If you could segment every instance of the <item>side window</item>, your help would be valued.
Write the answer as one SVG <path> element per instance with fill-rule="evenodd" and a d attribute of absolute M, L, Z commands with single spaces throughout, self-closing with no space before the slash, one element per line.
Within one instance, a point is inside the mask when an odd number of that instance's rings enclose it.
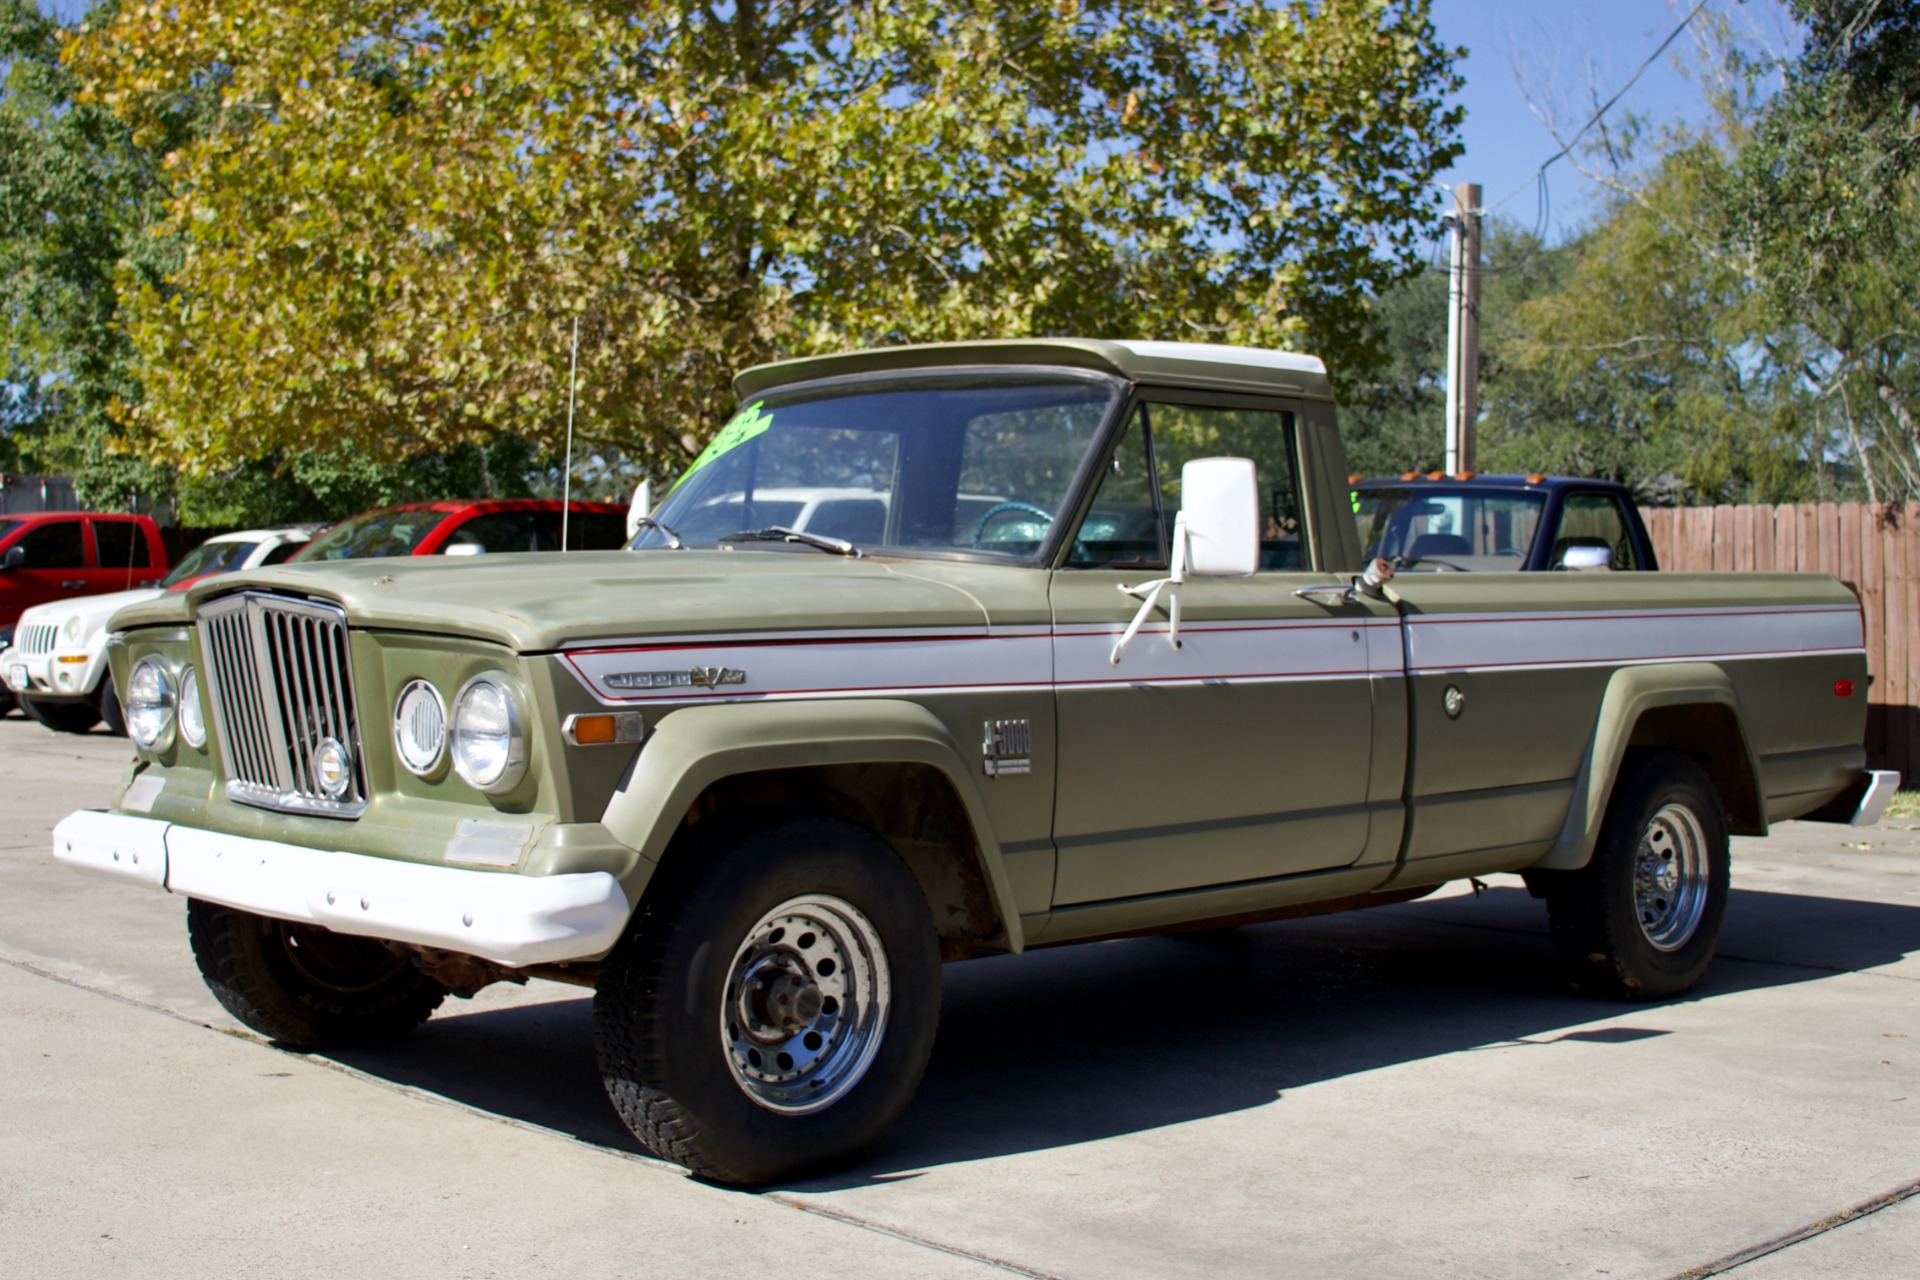
<path fill-rule="evenodd" d="M 1550 567 L 1558 568 L 1568 549 L 1575 547 L 1605 547 L 1611 552 L 1610 568 L 1626 572 L 1639 569 L 1629 525 L 1614 496 L 1602 493 L 1575 493 L 1564 499 L 1551 550 Z"/>
<path fill-rule="evenodd" d="M 1100 475 L 1093 503 L 1070 550 L 1068 564 L 1073 567 L 1160 568 L 1166 566 L 1166 537 L 1158 506 L 1144 420 L 1145 406 L 1135 412 L 1114 454 Z"/>
<path fill-rule="evenodd" d="M 30 569 L 84 569 L 86 565 L 82 520 L 56 520 L 29 528 L 14 545 L 25 548 L 24 567 Z"/>
<path fill-rule="evenodd" d="M 305 542 L 288 541 L 280 544 L 269 551 L 260 563 L 260 567 L 283 563 L 305 546 Z"/>
<path fill-rule="evenodd" d="M 477 515 L 463 522 L 455 529 L 442 549 L 443 554 L 463 554 L 451 550 L 456 547 L 479 547 L 482 553 L 490 554 L 554 550 L 558 546 L 559 516 L 558 512 L 505 511 Z"/>
<path fill-rule="evenodd" d="M 110 521 L 97 519 L 91 522 L 94 534 L 98 566 L 103 569 L 134 568 L 148 568 L 151 564 L 147 539 L 137 525 L 129 521 Z"/>
<path fill-rule="evenodd" d="M 1300 570 L 1308 563 L 1301 503 L 1293 461 L 1293 415 L 1284 411 L 1150 403 L 1147 407 L 1148 433 L 1159 476 L 1164 517 L 1170 529 L 1181 502 L 1181 468 L 1192 459 L 1219 456 L 1245 457 L 1255 462 L 1261 512 L 1261 570 Z"/>

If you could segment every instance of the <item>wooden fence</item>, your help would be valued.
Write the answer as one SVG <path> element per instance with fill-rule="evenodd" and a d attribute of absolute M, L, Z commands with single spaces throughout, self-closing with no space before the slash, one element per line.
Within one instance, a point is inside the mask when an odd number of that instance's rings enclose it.
<path fill-rule="evenodd" d="M 1689 508 L 1646 508 L 1642 509 L 1662 569 L 1687 572 L 1724 571 L 1813 571 L 1831 574 L 1852 589 L 1863 605 L 1869 670 L 1874 677 L 1868 693 L 1867 749 L 1873 767 L 1899 770 L 1908 785 L 1920 784 L 1920 504 L 1822 503 L 1778 506 L 1748 505 Z"/>

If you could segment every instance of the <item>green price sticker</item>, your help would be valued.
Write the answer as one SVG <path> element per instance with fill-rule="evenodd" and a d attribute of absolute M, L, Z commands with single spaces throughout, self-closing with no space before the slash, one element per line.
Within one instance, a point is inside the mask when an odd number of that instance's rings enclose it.
<path fill-rule="evenodd" d="M 1350 496 L 1353 513 L 1357 515 L 1361 513 L 1361 498 L 1358 491 L 1350 491 Z"/>
<path fill-rule="evenodd" d="M 738 412 L 720 431 L 675 484 L 676 489 L 691 475 L 718 458 L 768 430 L 773 423 L 773 415 L 762 411 L 763 402 L 757 401 Z"/>

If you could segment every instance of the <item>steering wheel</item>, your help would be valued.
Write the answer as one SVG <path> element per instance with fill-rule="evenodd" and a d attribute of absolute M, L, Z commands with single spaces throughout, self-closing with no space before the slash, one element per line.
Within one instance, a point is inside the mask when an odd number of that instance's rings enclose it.
<path fill-rule="evenodd" d="M 1054 519 L 1052 514 L 1032 504 L 1019 501 L 1003 501 L 991 507 L 979 518 L 971 535 L 970 544 L 973 549 L 984 549 L 983 535 L 990 522 L 1004 513 L 1017 512 L 1037 517 L 1049 527 Z"/>

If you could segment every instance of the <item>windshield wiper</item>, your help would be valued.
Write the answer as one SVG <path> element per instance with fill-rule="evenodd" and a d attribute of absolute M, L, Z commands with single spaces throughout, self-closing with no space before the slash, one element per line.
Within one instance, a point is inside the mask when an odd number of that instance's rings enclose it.
<path fill-rule="evenodd" d="M 863 554 L 856 545 L 846 540 L 795 530 L 781 526 L 768 526 L 760 529 L 739 531 L 719 539 L 720 542 L 743 541 L 776 541 L 803 544 L 843 556 L 859 557 Z"/>
<path fill-rule="evenodd" d="M 685 545 L 676 531 L 668 526 L 649 516 L 640 516 L 633 523 L 638 527 L 650 527 L 664 534 L 667 539 L 667 545 L 669 549 L 680 550 L 685 549 Z"/>

